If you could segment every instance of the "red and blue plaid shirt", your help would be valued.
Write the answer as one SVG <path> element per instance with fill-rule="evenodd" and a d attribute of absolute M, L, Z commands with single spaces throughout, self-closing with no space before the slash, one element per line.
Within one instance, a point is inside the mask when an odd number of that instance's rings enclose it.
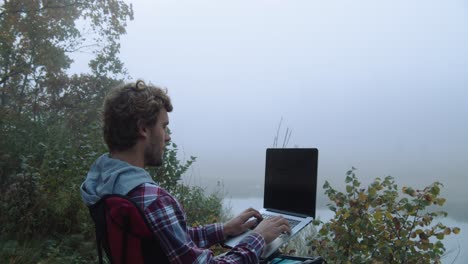
<path fill-rule="evenodd" d="M 186 215 L 178 201 L 164 189 L 154 184 L 146 183 L 137 187 L 128 194 L 129 198 L 138 204 L 144 211 L 153 231 L 166 255 L 171 263 L 258 263 L 260 255 L 265 246 L 265 241 L 261 235 L 254 233 L 248 236 L 239 244 L 226 254 L 215 257 L 209 247 L 224 240 L 223 224 L 212 224 L 201 227 L 193 228 L 187 226 Z"/>

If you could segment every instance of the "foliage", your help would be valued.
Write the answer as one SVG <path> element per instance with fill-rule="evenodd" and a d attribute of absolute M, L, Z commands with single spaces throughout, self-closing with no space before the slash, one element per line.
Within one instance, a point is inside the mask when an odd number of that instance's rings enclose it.
<path fill-rule="evenodd" d="M 360 188 L 361 184 L 355 174 L 355 168 L 347 172 L 346 181 L 346 192 L 340 192 L 331 187 L 327 181 L 324 185 L 325 193 L 331 201 L 329 208 L 336 214 L 327 224 L 316 220 L 315 225 L 321 225 L 317 236 L 310 241 L 314 254 L 323 256 L 328 261 L 334 263 L 428 263 L 432 262 L 440 263 L 440 256 L 446 251 L 441 241 L 447 235 L 460 233 L 460 228 L 450 228 L 439 222 L 435 224 L 432 222 L 448 215 L 443 211 L 432 211 L 432 206 L 443 206 L 446 200 L 439 197 L 442 184 L 437 182 L 421 190 L 417 190 L 410 187 L 402 187 L 403 197 L 400 197 L 397 185 L 392 177 L 388 176 L 383 179 L 377 178 L 366 188 Z"/>
<path fill-rule="evenodd" d="M 64 237 L 58 237 L 53 239 L 31 240 L 21 243 L 14 240 L 0 240 L 0 263 L 67 263 L 97 263 L 96 245 L 94 243 L 86 241 L 83 235 L 78 234 Z"/>
<path fill-rule="evenodd" d="M 117 55 L 120 35 L 124 34 L 127 20 L 133 18 L 132 7 L 122 1 L 95 0 L 91 1 L 67 0 L 63 1 L 45 0 L 11 0 L 0 3 L 0 139 L 0 191 L 4 194 L 0 198 L 0 228 L 2 233 L 20 240 L 50 234 L 91 233 L 87 210 L 81 202 L 77 189 L 93 160 L 104 150 L 98 120 L 100 105 L 108 88 L 121 82 L 109 76 L 126 73 Z M 90 65 L 93 74 L 68 75 L 66 71 L 71 65 L 70 54 L 79 51 L 88 51 L 95 54 L 95 58 L 91 60 Z"/>
<path fill-rule="evenodd" d="M 307 225 L 294 237 L 291 239 L 284 245 L 279 250 L 284 254 L 294 256 L 308 256 L 310 253 L 310 247 L 308 241 L 310 237 L 315 237 L 317 233 L 316 226 L 312 225 Z"/>
<path fill-rule="evenodd" d="M 99 117 L 103 99 L 109 88 L 118 85 L 127 74 L 118 56 L 120 36 L 125 33 L 127 21 L 133 19 L 133 7 L 122 0 L 7 0 L 0 2 L 0 190 L 0 263 L 92 263 L 96 261 L 94 242 L 94 226 L 89 216 L 88 210 L 81 200 L 79 188 L 90 166 L 100 154 L 106 151 L 102 136 Z M 193 223 L 203 223 L 217 219 L 222 199 L 215 195 L 206 195 L 201 188 L 183 186 L 179 181 L 181 176 L 196 159 L 192 156 L 187 162 L 180 162 L 177 156 L 177 146 L 173 143 L 166 148 L 166 165 L 152 172 L 169 191 L 173 191 L 183 203 Z M 87 52 L 95 55 L 89 63 L 91 73 L 70 75 L 67 71 L 72 63 L 70 55 L 77 52 Z"/>
<path fill-rule="evenodd" d="M 196 160 L 196 157 L 191 156 L 187 161 L 181 161 L 177 155 L 178 151 L 178 147 L 176 143 L 170 142 L 165 146 L 164 157 L 164 162 L 162 166 L 155 168 L 146 168 L 152 175 L 153 179 L 157 182 L 170 193 L 175 193 L 178 189 L 178 185 L 180 180 L 182 176 Z M 169 129 L 168 134 L 172 133 Z"/>
<path fill-rule="evenodd" d="M 0 242 L 0 263 L 84 263 L 95 262 L 96 254 L 94 243 L 94 227 L 89 217 L 87 208 L 83 204 L 79 196 L 78 187 L 90 165 L 98 155 L 97 148 L 89 146 L 72 154 L 72 149 L 67 149 L 56 156 L 52 153 L 45 155 L 51 159 L 43 159 L 40 172 L 29 165 L 32 161 L 25 159 L 23 167 L 33 172 L 18 174 L 7 189 L 5 195 L 0 199 L 2 203 L 0 210 L 5 213 L 0 215 L 0 226 L 2 234 L 9 234 L 10 240 Z M 188 221 L 192 226 L 216 222 L 220 219 L 222 206 L 222 196 L 218 193 L 207 195 L 202 187 L 194 186 L 186 186 L 179 182 L 180 177 L 189 167 L 196 158 L 191 157 L 192 162 L 182 162 L 176 157 L 177 149 L 173 148 L 176 144 L 172 143 L 167 146 L 166 155 L 174 157 L 164 166 L 167 175 L 163 177 L 173 180 L 166 182 L 167 188 L 171 189 L 186 210 Z M 70 155 L 76 155 L 75 159 L 69 158 Z M 174 183 L 174 185 L 167 185 L 168 182 Z M 172 172 L 179 172 L 178 176 Z M 157 170 L 160 174 L 163 170 Z"/>
<path fill-rule="evenodd" d="M 0 8 L 0 107 L 11 112 L 23 114 L 27 113 L 35 120 L 42 118 L 45 111 L 57 104 L 57 100 L 66 92 L 69 78 L 66 71 L 70 66 L 72 62 L 69 54 L 79 51 L 92 53 L 96 56 L 89 63 L 94 76 L 99 77 L 116 76 L 125 72 L 123 65 L 117 56 L 120 46 L 118 42 L 121 35 L 125 33 L 126 24 L 128 19 L 133 19 L 133 12 L 132 7 L 121 0 L 112 1 L 100 0 L 87 1 L 77 0 L 10 0 L 3 2 Z"/>
<path fill-rule="evenodd" d="M 12 169 L 15 168 L 14 158 L 19 156 L 19 161 L 14 174 L 9 176 L 2 185 L 4 194 L 0 198 L 0 229 L 3 234 L 13 235 L 18 239 L 25 239 L 35 236 L 58 233 L 64 234 L 85 232 L 90 225 L 87 215 L 88 213 L 79 196 L 78 187 L 86 173 L 88 168 L 102 148 L 102 144 L 95 143 L 96 139 L 88 135 L 98 133 L 90 129 L 89 134 L 84 133 L 79 136 L 73 135 L 73 131 L 59 125 L 47 127 L 36 123 L 30 126 L 35 130 L 28 130 L 30 137 L 22 137 L 16 145 L 20 149 L 10 148 L 8 154 L 13 158 L 9 160 Z M 15 138 L 18 134 L 6 133 L 4 138 L 9 142 Z M 27 125 L 28 121 L 22 120 L 17 126 Z M 29 149 L 22 149 L 29 145 Z M 87 234 L 93 233 L 87 230 Z"/>
<path fill-rule="evenodd" d="M 209 195 L 206 195 L 205 190 L 198 186 L 188 186 L 181 184 L 176 187 L 175 195 L 179 201 L 184 207 L 187 217 L 188 224 L 192 226 L 198 226 L 203 224 L 220 222 L 222 215 L 222 202 L 223 198 L 220 193 L 213 193 Z"/>

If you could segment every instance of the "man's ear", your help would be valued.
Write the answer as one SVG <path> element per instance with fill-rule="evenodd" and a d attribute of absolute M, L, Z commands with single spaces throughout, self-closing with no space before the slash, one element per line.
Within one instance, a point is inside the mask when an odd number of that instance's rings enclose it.
<path fill-rule="evenodd" d="M 146 138 L 149 136 L 149 128 L 145 125 L 144 124 L 140 119 L 137 123 L 139 137 Z"/>

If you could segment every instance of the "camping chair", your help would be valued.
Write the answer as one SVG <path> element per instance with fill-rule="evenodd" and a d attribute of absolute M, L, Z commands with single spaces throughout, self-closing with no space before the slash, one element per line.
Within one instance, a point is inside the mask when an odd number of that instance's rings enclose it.
<path fill-rule="evenodd" d="M 102 249 L 103 247 L 111 264 L 128 264 L 165 263 L 169 263 L 167 257 L 162 250 L 157 239 L 150 228 L 142 210 L 138 205 L 124 196 L 112 194 L 104 196 L 95 204 L 89 207 L 90 213 L 95 225 L 97 247 L 99 259 L 99 263 L 103 264 Z"/>

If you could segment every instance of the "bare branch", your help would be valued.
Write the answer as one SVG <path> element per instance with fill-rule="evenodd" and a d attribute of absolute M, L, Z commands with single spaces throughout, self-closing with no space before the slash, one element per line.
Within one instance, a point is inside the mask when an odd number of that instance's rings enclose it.
<path fill-rule="evenodd" d="M 289 143 L 290 138 L 292 133 L 292 128 L 290 131 L 289 129 L 289 134 L 287 138 L 285 146 L 286 144 L 286 147 Z"/>
<path fill-rule="evenodd" d="M 277 146 L 278 141 L 279 133 L 281 126 L 283 118 L 281 117 L 277 130 L 276 136 L 275 136 L 273 144 L 273 147 L 276 148 Z"/>
<path fill-rule="evenodd" d="M 283 141 L 282 149 L 283 148 L 285 148 L 286 141 L 289 130 L 289 128 L 287 128 L 286 131 Z"/>

